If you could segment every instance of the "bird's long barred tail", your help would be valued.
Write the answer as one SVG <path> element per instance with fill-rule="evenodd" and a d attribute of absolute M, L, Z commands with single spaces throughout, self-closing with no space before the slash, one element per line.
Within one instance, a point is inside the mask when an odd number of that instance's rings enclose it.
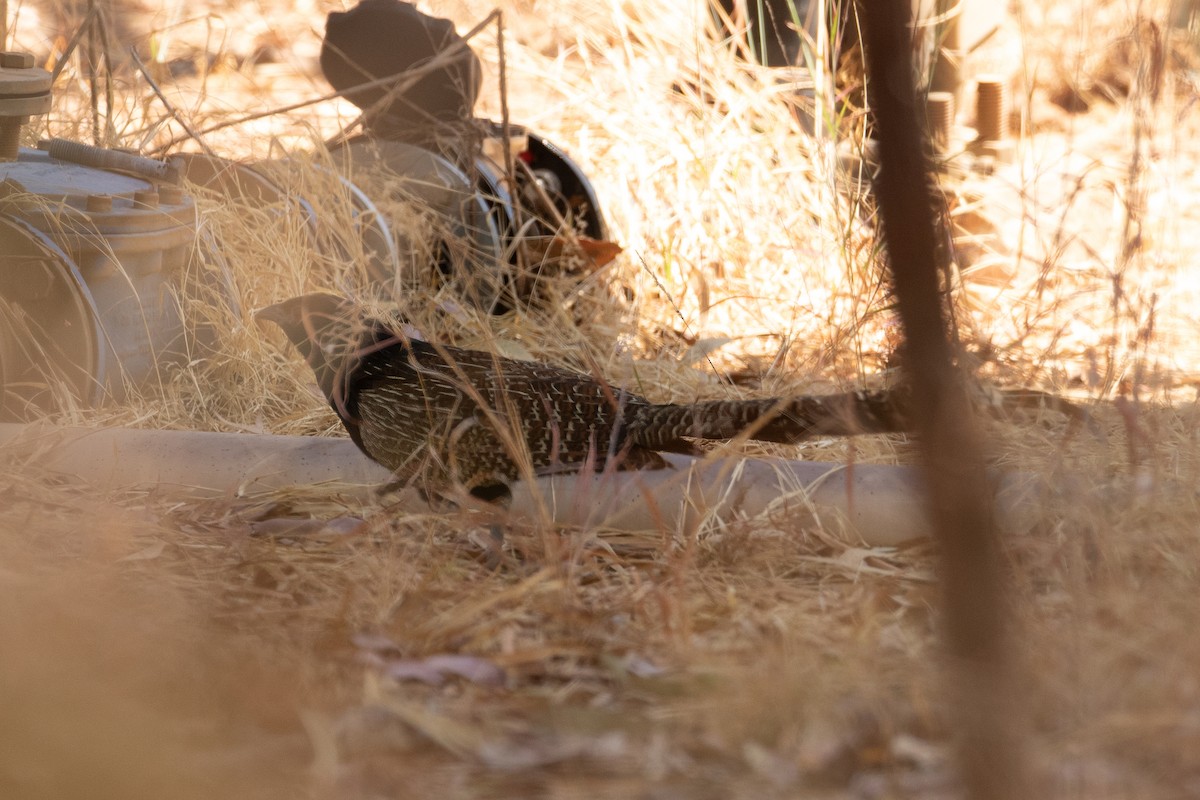
<path fill-rule="evenodd" d="M 753 440 L 792 443 L 815 436 L 839 436 L 870 433 L 902 432 L 909 429 L 907 392 L 895 390 L 859 391 L 821 396 L 804 396 L 795 398 L 736 401 L 712 401 L 686 405 L 667 404 L 646 406 L 628 421 L 628 434 L 641 447 L 669 451 L 678 447 L 685 438 L 706 439 L 729 439 L 744 433 Z"/>

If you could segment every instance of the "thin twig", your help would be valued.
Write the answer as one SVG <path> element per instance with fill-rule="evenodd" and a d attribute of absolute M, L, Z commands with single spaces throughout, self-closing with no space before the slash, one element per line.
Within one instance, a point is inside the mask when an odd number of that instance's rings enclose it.
<path fill-rule="evenodd" d="M 88 40 L 87 49 L 87 73 L 89 86 L 93 144 L 97 146 L 103 146 L 99 133 L 100 128 L 97 89 L 96 53 L 97 47 L 97 35 L 95 23 L 95 17 L 98 13 L 98 7 L 95 0 L 89 0 L 88 23 L 86 27 Z"/>
<path fill-rule="evenodd" d="M 165 95 L 150 74 L 148 69 L 137 53 L 135 47 L 130 47 L 128 51 L 138 69 L 154 93 L 174 120 L 197 142 L 207 155 L 215 158 L 217 154 L 207 144 L 196 130 L 190 124 L 182 114 Z"/>
<path fill-rule="evenodd" d="M 499 73 L 499 86 L 501 110 L 501 129 L 505 172 L 512 201 L 513 226 L 514 234 L 522 231 L 521 208 L 517 191 L 516 174 L 511 144 L 511 130 L 507 88 L 503 17 L 501 12 L 497 11 L 497 46 Z M 523 274 L 526 261 L 524 247 L 518 246 L 515 251 L 518 274 Z"/>
<path fill-rule="evenodd" d="M 92 19 L 95 12 L 95 6 L 90 7 L 83 20 L 69 41 L 63 52 L 58 58 L 53 71 L 51 73 L 51 85 L 53 86 L 72 54 L 78 46 L 83 36 L 90 28 Z"/>
<path fill-rule="evenodd" d="M 111 56 L 112 48 L 108 22 L 103 7 L 97 6 L 96 13 L 93 23 L 102 47 L 104 62 L 104 83 L 105 105 L 103 142 L 106 146 L 115 140 L 115 126 L 113 116 L 116 104 L 113 77 L 113 68 Z"/>
<path fill-rule="evenodd" d="M 227 120 L 199 130 L 196 134 L 202 136 L 221 130 L 276 115 L 286 113 L 335 99 L 364 90 L 395 84 L 393 90 L 397 94 L 404 92 L 428 74 L 444 67 L 466 47 L 466 42 L 483 30 L 499 12 L 494 10 L 484 21 L 474 27 L 459 41 L 452 44 L 422 66 L 317 97 L 262 112 L 255 113 L 231 120 Z M 152 154 L 159 154 L 187 140 L 189 136 L 175 138 L 154 149 Z M 361 114 L 359 119 L 351 123 L 347 128 L 351 128 L 361 120 Z"/>

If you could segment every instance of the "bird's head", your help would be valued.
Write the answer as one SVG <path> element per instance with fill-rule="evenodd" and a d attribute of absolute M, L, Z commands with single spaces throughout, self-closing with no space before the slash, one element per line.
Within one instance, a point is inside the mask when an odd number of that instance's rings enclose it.
<path fill-rule="evenodd" d="M 356 316 L 355 307 L 346 299 L 329 293 L 313 293 L 299 296 L 265 307 L 256 313 L 256 319 L 275 322 L 298 348 L 305 342 L 321 344 L 339 329 L 353 324 Z"/>
<path fill-rule="evenodd" d="M 295 297 L 259 310 L 255 319 L 273 322 L 279 326 L 313 369 L 321 387 L 328 395 L 333 386 L 334 376 L 346 369 L 346 359 L 356 351 L 362 323 L 361 315 L 354 304 L 343 298 L 329 293 L 314 293 Z"/>

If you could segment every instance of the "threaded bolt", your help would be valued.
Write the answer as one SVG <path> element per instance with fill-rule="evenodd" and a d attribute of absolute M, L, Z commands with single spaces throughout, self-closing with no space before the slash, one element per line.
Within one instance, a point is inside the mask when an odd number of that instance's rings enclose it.
<path fill-rule="evenodd" d="M 976 123 L 979 139 L 985 141 L 999 141 L 1008 138 L 1007 85 L 1001 77 L 990 76 L 980 76 L 977 80 L 976 109 Z"/>
<path fill-rule="evenodd" d="M 0 79 L 4 90 L 0 99 L 0 161 L 10 162 L 18 159 L 22 126 L 29 120 L 29 115 L 45 113 L 50 107 L 50 73 L 34 68 L 35 60 L 32 54 L 20 51 L 2 51 L 0 55 L 0 68 L 8 72 Z M 24 75 L 14 75 L 18 71 L 23 71 Z"/>
<path fill-rule="evenodd" d="M 21 117 L 0 117 L 0 162 L 7 162 L 16 161 L 18 157 L 20 140 L 23 126 L 28 118 L 21 115 Z"/>
<path fill-rule="evenodd" d="M 147 208 L 156 208 L 159 204 L 159 195 L 156 191 L 150 190 L 140 190 L 134 192 L 134 204 L 140 206 Z"/>
<path fill-rule="evenodd" d="M 97 168 L 122 171 L 175 183 L 179 181 L 178 170 L 165 162 L 98 147 L 63 139 L 52 139 L 39 141 L 39 148 L 47 151 L 52 158 Z"/>
<path fill-rule="evenodd" d="M 943 151 L 948 147 L 952 134 L 955 115 L 955 99 L 952 92 L 939 92 L 928 92 L 926 111 L 927 124 L 930 138 L 936 150 Z"/>

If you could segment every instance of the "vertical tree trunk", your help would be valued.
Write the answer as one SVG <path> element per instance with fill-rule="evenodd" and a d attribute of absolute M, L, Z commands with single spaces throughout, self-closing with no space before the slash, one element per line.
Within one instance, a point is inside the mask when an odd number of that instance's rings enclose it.
<path fill-rule="evenodd" d="M 954 695 L 947 702 L 960 742 L 960 763 L 969 798 L 990 799 L 1021 797 L 1023 764 L 1012 728 L 1019 715 L 1011 711 L 1016 696 L 1012 689 L 996 528 L 993 516 L 993 491 L 983 461 L 984 440 L 973 420 L 962 377 L 955 367 L 946 313 L 939 289 L 935 218 L 929 190 L 930 172 L 914 83 L 909 0 L 873 0 L 862 5 L 864 46 L 881 162 L 876 189 L 888 259 L 905 336 L 906 377 L 916 398 L 913 411 L 927 475 L 934 533 L 939 547 L 945 636 L 952 661 Z"/>

